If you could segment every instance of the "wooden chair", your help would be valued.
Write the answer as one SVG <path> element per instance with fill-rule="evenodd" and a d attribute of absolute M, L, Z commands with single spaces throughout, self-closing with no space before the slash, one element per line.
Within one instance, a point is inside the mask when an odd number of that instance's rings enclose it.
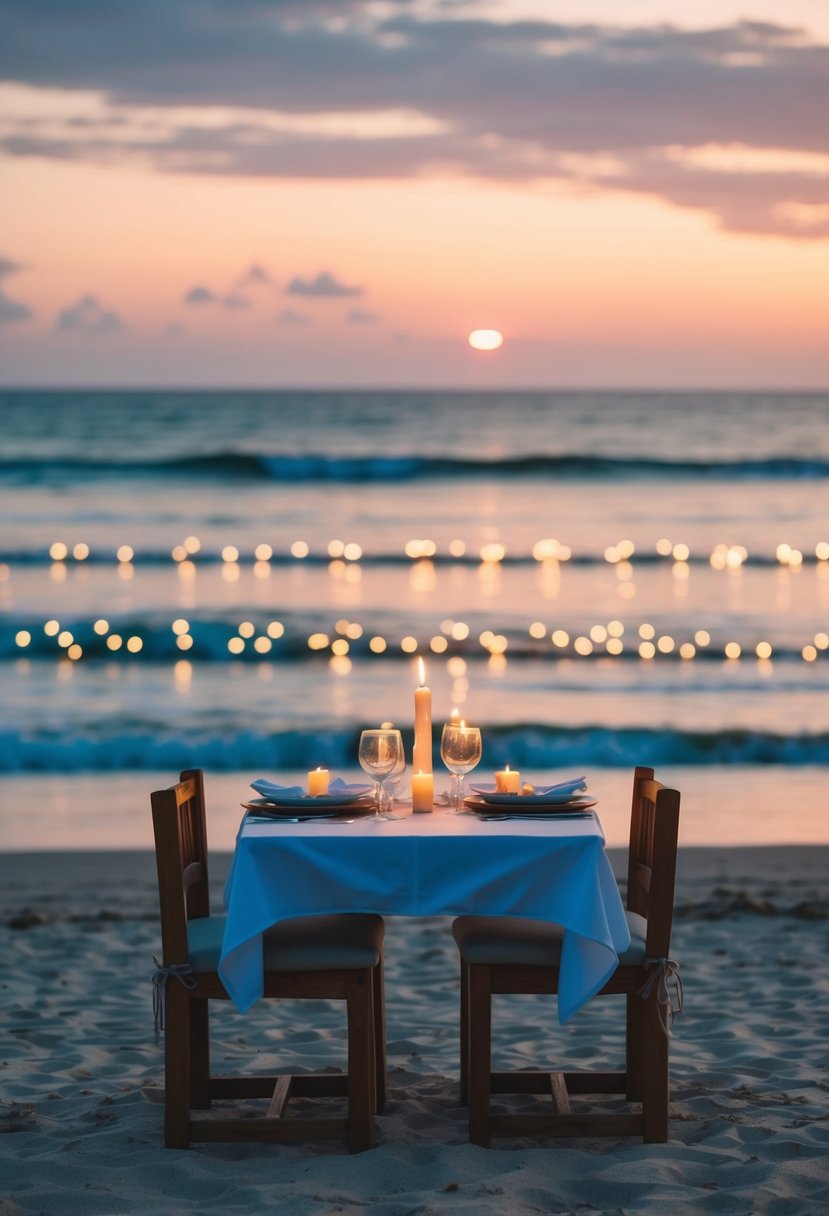
<path fill-rule="evenodd" d="M 460 1012 L 461 1100 L 469 1106 L 469 1137 L 472 1142 L 489 1148 L 491 1136 L 642 1135 L 646 1142 L 666 1142 L 668 1137 L 668 1026 L 672 1012 L 667 984 L 676 967 L 669 960 L 674 894 L 680 795 L 655 781 L 652 768 L 635 769 L 628 864 L 627 916 L 632 946 L 621 956 L 618 969 L 597 995 L 626 995 L 626 1059 L 624 1072 L 491 1072 L 491 997 L 497 993 L 557 993 L 563 929 L 550 923 L 512 918 L 459 916 L 452 926 L 461 957 L 461 1007 Z M 546 1114 L 491 1115 L 490 1093 L 544 1093 L 552 1097 L 553 1110 Z M 624 1093 L 629 1101 L 642 1102 L 642 1113 L 591 1113 L 570 1109 L 570 1094 Z"/>
<path fill-rule="evenodd" d="M 269 930 L 264 936 L 264 996 L 270 998 L 343 1000 L 347 1008 L 348 1074 L 331 1075 L 219 1077 L 210 1074 L 208 1001 L 228 998 L 217 971 L 225 918 L 210 915 L 203 775 L 200 770 L 183 771 L 177 785 L 151 794 L 160 899 L 163 960 L 154 980 L 165 1026 L 165 1142 L 168 1147 L 187 1148 L 192 1140 L 220 1141 L 250 1139 L 285 1143 L 345 1135 L 351 1152 L 366 1150 L 373 1144 L 373 1116 L 384 1106 L 386 1073 L 382 958 L 383 922 L 380 916 L 349 914 L 292 919 Z M 286 1102 L 293 1095 L 305 1097 L 347 1096 L 347 1118 L 282 1118 Z M 192 1116 L 192 1110 L 209 1108 L 213 1098 L 271 1098 L 264 1118 Z"/>

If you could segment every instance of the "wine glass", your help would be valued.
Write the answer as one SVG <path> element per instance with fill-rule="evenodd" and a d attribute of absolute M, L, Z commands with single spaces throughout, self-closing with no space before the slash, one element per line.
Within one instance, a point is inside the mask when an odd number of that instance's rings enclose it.
<path fill-rule="evenodd" d="M 385 788 L 385 782 L 390 777 L 402 773 L 405 768 L 405 756 L 400 729 L 371 729 L 362 731 L 359 744 L 358 755 L 359 762 L 364 771 L 375 780 L 375 807 L 374 820 L 401 818 L 388 809 L 389 800 Z"/>
<path fill-rule="evenodd" d="M 401 818 L 403 817 L 392 814 L 392 809 L 399 785 L 399 779 L 406 770 L 406 762 L 405 753 L 402 748 L 388 780 L 388 785 L 386 789 L 387 799 L 387 818 Z"/>
<path fill-rule="evenodd" d="M 443 728 L 441 739 L 441 757 L 444 764 L 453 776 L 455 780 L 454 800 L 455 804 L 453 813 L 462 814 L 470 813 L 463 807 L 462 794 L 463 776 L 476 767 L 482 756 L 482 745 L 480 729 L 459 723 L 446 723 Z"/>

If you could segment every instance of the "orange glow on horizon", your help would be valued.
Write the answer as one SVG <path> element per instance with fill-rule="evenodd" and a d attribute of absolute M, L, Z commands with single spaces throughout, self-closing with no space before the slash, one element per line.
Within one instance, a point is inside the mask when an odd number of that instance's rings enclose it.
<path fill-rule="evenodd" d="M 584 196 L 548 182 L 518 188 L 446 177 L 407 181 L 261 181 L 160 174 L 133 166 L 109 167 L 19 159 L 4 162 L 5 253 L 24 267 L 7 289 L 31 309 L 33 318 L 15 330 L 15 368 L 22 379 L 41 376 L 44 366 L 71 370 L 89 343 L 55 329 L 57 314 L 89 292 L 124 321 L 121 331 L 95 338 L 96 355 L 112 360 L 100 373 L 111 382 L 123 366 L 127 382 L 156 360 L 154 373 L 178 381 L 203 377 L 211 367 L 244 364 L 253 379 L 316 380 L 323 343 L 333 379 L 361 382 L 369 366 L 372 378 L 390 384 L 422 382 L 424 366 L 435 383 L 456 383 L 497 372 L 504 384 L 595 383 L 601 366 L 603 383 L 693 384 L 703 374 L 707 384 L 782 382 L 818 386 L 829 378 L 824 329 L 829 299 L 829 241 L 798 241 L 724 232 L 705 214 L 609 190 Z M 496 360 L 471 360 L 457 333 L 467 334 L 471 301 L 496 301 L 501 331 L 521 336 L 504 344 Z M 247 308 L 185 304 L 184 295 L 198 283 L 223 296 L 252 262 L 263 264 L 273 281 L 250 288 Z M 315 276 L 325 269 L 363 292 L 358 299 L 302 298 L 286 289 L 294 275 Z M 360 325 L 348 319 L 354 306 L 377 321 Z M 283 309 L 302 315 L 303 324 L 279 324 Z M 313 221 L 323 215 L 337 219 L 323 227 Z M 58 214 L 51 204 L 57 195 L 64 201 Z M 118 218 L 102 227 L 101 214 Z"/>

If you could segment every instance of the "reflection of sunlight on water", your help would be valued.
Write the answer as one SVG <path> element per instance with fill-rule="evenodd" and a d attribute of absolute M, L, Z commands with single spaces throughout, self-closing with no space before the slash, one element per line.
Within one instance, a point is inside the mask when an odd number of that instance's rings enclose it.
<path fill-rule="evenodd" d="M 478 580 L 480 593 L 487 598 L 491 598 L 501 594 L 501 566 L 497 563 L 483 562 L 478 568 Z"/>
<path fill-rule="evenodd" d="M 451 686 L 451 699 L 454 704 L 458 705 L 462 704 L 466 701 L 469 691 L 469 681 L 464 677 L 460 677 L 453 680 Z"/>
<path fill-rule="evenodd" d="M 424 557 L 416 561 L 409 570 L 409 587 L 413 594 L 420 595 L 425 595 L 434 591 L 437 586 L 437 577 L 434 562 Z"/>
<path fill-rule="evenodd" d="M 791 606 L 792 579 L 790 572 L 785 567 L 777 570 L 775 575 L 776 583 L 775 606 L 781 612 L 788 612 Z"/>
<path fill-rule="evenodd" d="M 681 790 L 680 846 L 808 844 L 827 843 L 826 820 L 817 791 L 823 789 L 823 770 L 812 768 L 713 766 L 709 768 L 657 768 L 657 778 Z M 63 849 L 153 849 L 148 792 L 169 785 L 176 774 L 151 772 L 137 773 L 73 774 L 69 781 L 64 774 L 23 774 L 4 778 L 4 806 L 10 809 L 4 820 L 4 846 L 10 850 Z M 254 774 L 247 770 L 239 772 L 206 772 L 208 835 L 212 853 L 231 853 L 239 824 L 239 802 Z M 592 769 L 588 775 L 589 790 L 599 799 L 598 812 L 609 847 L 625 847 L 629 829 L 631 776 L 628 770 Z M 571 774 L 562 770 L 532 772 L 535 783 L 551 782 Z M 287 784 L 304 782 L 306 774 L 287 771 L 281 775 Z M 347 768 L 337 773 L 346 780 L 362 779 L 355 760 L 353 772 Z M 721 808 L 727 803 L 730 812 L 725 820 Z M 485 737 L 482 773 L 487 763 Z"/>
<path fill-rule="evenodd" d="M 192 678 L 192 663 L 186 659 L 180 659 L 174 664 L 173 673 L 174 689 L 177 694 L 187 696 L 191 690 Z"/>
<path fill-rule="evenodd" d="M 560 563 L 552 558 L 546 558 L 539 563 L 538 574 L 538 580 L 542 594 L 545 598 L 552 599 L 556 598 L 559 593 L 561 582 L 561 570 Z"/>

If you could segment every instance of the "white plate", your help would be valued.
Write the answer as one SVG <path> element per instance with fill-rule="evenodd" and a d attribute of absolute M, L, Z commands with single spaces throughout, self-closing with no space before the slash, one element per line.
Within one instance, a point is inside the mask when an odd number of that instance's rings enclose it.
<path fill-rule="evenodd" d="M 482 793 L 468 800 L 479 806 L 507 806 L 521 809 L 530 813 L 534 810 L 560 811 L 570 811 L 590 808 L 597 804 L 597 799 L 584 794 L 572 794 L 557 798 L 553 795 L 498 793 Z"/>
<path fill-rule="evenodd" d="M 341 800 L 329 803 L 323 798 L 307 798 L 303 801 L 290 805 L 276 804 L 267 798 L 255 798 L 241 803 L 242 807 L 254 814 L 276 819 L 287 818 L 298 815 L 302 818 L 328 818 L 343 812 L 364 814 L 374 810 L 374 801 L 363 797 L 359 800 L 352 799 L 346 803 Z"/>

